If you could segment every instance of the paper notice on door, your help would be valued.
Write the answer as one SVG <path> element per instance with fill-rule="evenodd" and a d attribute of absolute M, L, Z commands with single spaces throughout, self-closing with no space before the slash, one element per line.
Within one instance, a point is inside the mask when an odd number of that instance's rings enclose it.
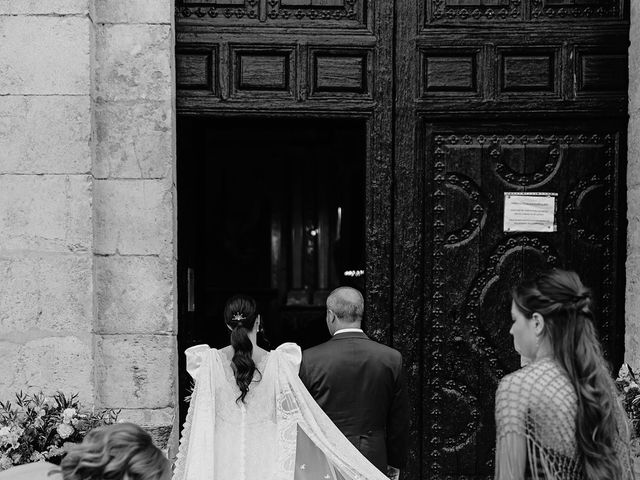
<path fill-rule="evenodd" d="M 541 192 L 505 192 L 504 197 L 504 232 L 554 232 L 557 230 L 556 219 L 556 207 L 557 193 Z"/>

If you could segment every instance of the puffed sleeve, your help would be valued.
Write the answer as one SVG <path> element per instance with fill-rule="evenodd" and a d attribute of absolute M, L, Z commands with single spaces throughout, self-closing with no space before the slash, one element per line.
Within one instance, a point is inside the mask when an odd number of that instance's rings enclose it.
<path fill-rule="evenodd" d="M 186 366 L 187 370 L 191 377 L 195 379 L 199 368 L 202 363 L 202 360 L 204 353 L 208 352 L 210 349 L 209 345 L 201 344 L 189 348 L 185 350 L 186 362 Z"/>
<path fill-rule="evenodd" d="M 300 347 L 294 343 L 288 342 L 283 344 L 276 348 L 276 352 L 278 352 L 294 369 L 297 375 L 299 371 L 302 358 L 302 352 Z"/>

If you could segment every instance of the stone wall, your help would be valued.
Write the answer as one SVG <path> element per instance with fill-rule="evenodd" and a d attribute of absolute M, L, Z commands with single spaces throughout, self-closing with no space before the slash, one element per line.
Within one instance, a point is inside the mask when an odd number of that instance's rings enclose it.
<path fill-rule="evenodd" d="M 628 231 L 627 246 L 626 277 L 627 284 L 626 288 L 625 349 L 625 360 L 636 368 L 640 368 L 640 2 L 633 0 L 630 3 L 631 26 L 630 32 L 629 63 L 629 108 L 627 190 L 628 199 L 627 204 Z"/>
<path fill-rule="evenodd" d="M 87 404 L 122 409 L 121 417 L 153 428 L 165 437 L 174 425 L 176 398 L 175 241 L 174 186 L 175 130 L 173 73 L 173 6 L 171 0 L 13 0 L 0 3 L 0 268 L 3 273 L 0 289 L 0 399 L 9 398 L 16 389 L 77 392 Z"/>
<path fill-rule="evenodd" d="M 0 366 L 0 398 L 8 399 L 19 389 L 79 392 L 82 400 L 93 401 L 93 222 L 92 199 L 93 189 L 91 139 L 91 25 L 87 0 L 13 0 L 0 3 L 0 273 Z"/>

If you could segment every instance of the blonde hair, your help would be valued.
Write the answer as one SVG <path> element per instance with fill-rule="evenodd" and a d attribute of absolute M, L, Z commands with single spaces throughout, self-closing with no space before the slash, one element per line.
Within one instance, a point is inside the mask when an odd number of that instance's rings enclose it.
<path fill-rule="evenodd" d="M 161 480 L 168 477 L 170 472 L 170 463 L 159 449 L 154 445 L 150 435 L 140 427 L 131 423 L 120 423 L 103 427 L 97 428 L 88 433 L 83 442 L 71 450 L 60 463 L 64 480 Z"/>

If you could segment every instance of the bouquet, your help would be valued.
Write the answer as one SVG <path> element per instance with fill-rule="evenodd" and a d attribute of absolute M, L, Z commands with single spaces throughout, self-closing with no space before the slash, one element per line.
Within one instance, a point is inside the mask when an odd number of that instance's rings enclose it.
<path fill-rule="evenodd" d="M 111 409 L 86 411 L 82 409 L 77 394 L 68 396 L 60 392 L 50 397 L 45 396 L 42 392 L 34 394 L 19 392 L 13 405 L 10 401 L 0 402 L 0 471 L 22 464 L 44 460 L 57 463 L 64 454 L 69 446 L 80 442 L 92 428 L 117 422 L 119 412 Z"/>
<path fill-rule="evenodd" d="M 640 436 L 640 385 L 637 380 L 635 375 L 629 365 L 625 363 L 620 369 L 616 383 L 620 394 L 620 398 L 631 424 L 632 431 L 632 435 L 636 438 Z"/>

